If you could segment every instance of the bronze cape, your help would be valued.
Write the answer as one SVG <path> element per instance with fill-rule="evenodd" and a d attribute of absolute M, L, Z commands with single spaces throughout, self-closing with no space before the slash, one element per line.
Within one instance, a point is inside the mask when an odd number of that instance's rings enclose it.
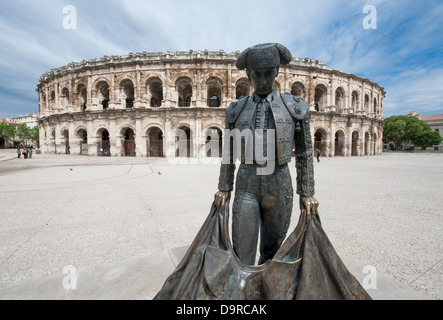
<path fill-rule="evenodd" d="M 162 288 L 153 299 L 160 300 L 258 300 L 262 299 L 267 300 L 365 300 L 371 298 L 355 278 L 347 269 L 336 252 L 322 228 L 319 217 L 308 215 L 306 211 L 302 210 L 297 227 L 281 246 L 274 258 L 261 265 L 255 266 L 244 265 L 235 255 L 229 237 L 228 228 L 229 201 L 224 207 L 218 208 L 213 202 L 209 215 L 197 235 L 181 262 L 165 282 Z"/>

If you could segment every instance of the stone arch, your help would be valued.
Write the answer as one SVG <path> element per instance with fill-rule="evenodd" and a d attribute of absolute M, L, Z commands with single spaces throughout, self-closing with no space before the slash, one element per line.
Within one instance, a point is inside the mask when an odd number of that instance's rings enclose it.
<path fill-rule="evenodd" d="M 365 94 L 364 99 L 364 110 L 368 115 L 370 111 L 369 107 L 370 109 L 370 99 L 368 94 Z"/>
<path fill-rule="evenodd" d="M 55 90 L 51 90 L 50 95 L 50 102 L 51 104 L 55 104 L 55 100 L 56 96 Z"/>
<path fill-rule="evenodd" d="M 305 87 L 302 82 L 297 81 L 293 83 L 291 87 L 291 94 L 297 96 L 301 97 L 303 100 L 305 97 Z"/>
<path fill-rule="evenodd" d="M 86 127 L 84 126 L 80 126 L 75 129 L 75 137 L 78 139 L 79 143 L 79 154 L 82 155 L 88 155 L 88 132 Z"/>
<path fill-rule="evenodd" d="M 236 95 L 236 99 L 240 99 L 240 98 L 245 96 L 249 96 L 252 90 L 251 89 L 251 84 L 248 78 L 241 78 L 236 82 L 235 89 Z"/>
<path fill-rule="evenodd" d="M 136 155 L 136 147 L 135 142 L 136 132 L 135 128 L 131 125 L 122 125 L 119 130 L 122 148 L 121 153 L 122 156 L 131 157 L 135 157 Z"/>
<path fill-rule="evenodd" d="M 334 156 L 345 156 L 346 150 L 346 139 L 345 130 L 340 128 L 336 130 L 335 135 L 334 152 Z"/>
<path fill-rule="evenodd" d="M 83 83 L 79 83 L 76 88 L 77 98 L 78 106 L 79 106 L 81 111 L 86 111 L 87 107 L 87 88 L 85 84 Z"/>
<path fill-rule="evenodd" d="M 360 132 L 358 129 L 354 129 L 351 134 L 351 156 L 358 156 L 359 154 L 359 150 L 358 150 L 360 143 Z"/>
<path fill-rule="evenodd" d="M 102 80 L 102 81 L 97 82 L 95 88 L 96 90 L 96 94 L 99 101 L 99 104 L 101 104 L 103 109 L 104 110 L 108 109 L 109 105 L 110 98 L 110 94 L 109 83 L 106 81 Z"/>
<path fill-rule="evenodd" d="M 345 109 L 345 93 L 344 89 L 340 86 L 335 90 L 335 101 L 336 111 L 340 113 L 341 112 Z"/>
<path fill-rule="evenodd" d="M 147 140 L 146 138 L 147 150 L 147 157 L 163 157 L 164 155 L 164 135 L 163 131 L 161 127 L 155 124 L 151 124 L 146 130 L 146 134 Z"/>
<path fill-rule="evenodd" d="M 122 99 L 124 99 L 125 108 L 129 109 L 134 107 L 135 95 L 135 90 L 134 83 L 131 79 L 127 78 L 120 82 L 120 90 L 122 97 Z"/>
<path fill-rule="evenodd" d="M 159 77 L 155 76 L 154 77 L 150 77 L 146 82 L 146 88 L 149 106 L 152 107 L 159 107 L 162 105 L 163 97 L 163 82 Z"/>
<path fill-rule="evenodd" d="M 133 133 L 134 131 L 134 136 L 136 131 L 136 130 L 134 125 L 127 123 L 124 124 L 119 126 L 117 131 L 120 137 L 124 137 L 124 134 L 127 129 L 132 129 Z"/>
<path fill-rule="evenodd" d="M 208 124 L 206 124 L 203 128 L 204 133 L 207 130 L 211 128 L 216 128 L 222 131 L 223 132 L 225 128 L 222 124 L 216 122 L 212 122 Z"/>
<path fill-rule="evenodd" d="M 110 134 L 109 130 L 106 126 L 102 125 L 103 126 L 100 126 L 96 132 L 97 144 L 97 155 L 100 156 L 106 156 L 110 157 L 111 155 L 111 149 Z"/>
<path fill-rule="evenodd" d="M 68 154 L 70 154 L 70 149 L 69 134 L 69 130 L 67 127 L 63 127 L 60 131 L 60 138 L 61 136 L 60 143 L 60 149 L 61 153 Z"/>
<path fill-rule="evenodd" d="M 326 151 L 328 139 L 328 134 L 327 129 L 323 128 L 324 127 L 320 127 L 315 130 L 314 137 L 314 151 L 316 150 L 320 150 L 322 156 L 326 156 Z"/>
<path fill-rule="evenodd" d="M 222 99 L 222 94 L 223 86 L 222 82 L 219 78 L 215 77 L 211 77 L 206 81 L 207 93 L 207 105 L 210 107 L 220 107 Z"/>
<path fill-rule="evenodd" d="M 86 132 L 87 132 L 87 127 L 83 125 L 80 125 L 76 127 L 74 131 L 74 136 L 79 137 L 80 137 L 80 131 L 83 130 Z"/>
<path fill-rule="evenodd" d="M 373 108 L 374 115 L 375 114 L 377 114 L 378 110 L 378 101 L 376 97 L 374 97 Z"/>
<path fill-rule="evenodd" d="M 321 84 L 317 84 L 315 88 L 314 100 L 315 110 L 318 111 L 322 112 L 326 110 L 327 100 L 327 89 L 325 85 Z"/>
<path fill-rule="evenodd" d="M 190 78 L 185 76 L 181 76 L 183 77 L 178 78 L 175 85 L 176 86 L 176 90 L 178 97 L 178 107 L 190 107 L 191 105 L 192 100 L 193 92 L 192 82 Z"/>
<path fill-rule="evenodd" d="M 176 148 L 175 156 L 178 157 L 192 157 L 194 149 L 193 142 L 193 135 L 190 124 L 181 123 L 183 124 L 179 124 L 178 129 L 177 127 L 175 138 L 176 138 L 175 142 Z"/>
<path fill-rule="evenodd" d="M 216 125 L 212 125 L 208 127 L 204 130 L 205 136 L 205 156 L 208 157 L 221 157 L 222 155 L 223 141 L 223 131 L 217 123 Z"/>
<path fill-rule="evenodd" d="M 351 95 L 351 109 L 354 113 L 358 111 L 359 111 L 359 95 L 358 91 L 354 90 Z"/>
<path fill-rule="evenodd" d="M 109 129 L 106 125 L 102 124 L 100 125 L 99 125 L 96 131 L 96 138 L 100 139 L 102 137 L 102 133 L 105 131 L 108 131 L 109 134 Z"/>
<path fill-rule="evenodd" d="M 148 136 L 147 133 L 150 129 L 151 128 L 155 128 L 155 127 L 159 128 L 162 132 L 165 132 L 165 129 L 163 125 L 159 122 L 152 122 L 144 126 L 142 131 L 145 135 L 143 136 L 146 137 Z"/>
<path fill-rule="evenodd" d="M 102 82 L 106 82 L 109 87 L 111 82 L 110 79 L 107 79 L 109 78 L 104 76 L 100 76 L 98 77 L 93 81 L 92 88 L 96 88 L 99 83 Z"/>
<path fill-rule="evenodd" d="M 61 103 L 64 108 L 68 107 L 70 103 L 70 96 L 69 89 L 67 87 L 63 87 L 61 91 L 61 97 L 60 95 L 61 100 Z"/>

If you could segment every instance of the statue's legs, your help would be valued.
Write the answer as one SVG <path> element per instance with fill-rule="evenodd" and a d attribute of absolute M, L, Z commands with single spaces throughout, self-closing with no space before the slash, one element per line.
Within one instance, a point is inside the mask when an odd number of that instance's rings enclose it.
<path fill-rule="evenodd" d="M 254 265 L 258 240 L 260 234 L 260 263 L 263 263 L 274 256 L 285 237 L 289 226 L 292 211 L 293 195 L 292 182 L 287 165 L 280 166 L 276 166 L 274 173 L 271 175 L 256 176 L 256 165 L 241 165 L 237 174 L 236 187 L 233 209 L 233 231 L 232 231 L 234 251 L 244 264 Z"/>

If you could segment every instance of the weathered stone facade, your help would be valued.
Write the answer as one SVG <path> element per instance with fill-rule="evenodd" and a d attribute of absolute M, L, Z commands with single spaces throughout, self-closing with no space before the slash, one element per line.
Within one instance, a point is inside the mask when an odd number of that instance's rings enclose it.
<path fill-rule="evenodd" d="M 222 50 L 216 51 L 199 51 L 152 53 L 141 53 L 99 58 L 70 64 L 43 74 L 38 85 L 39 104 L 40 146 L 44 153 L 126 156 L 175 156 L 177 147 L 176 129 L 183 129 L 187 135 L 189 151 L 188 157 L 208 157 L 207 143 L 209 132 L 223 133 L 225 121 L 225 108 L 239 97 L 249 95 L 252 89 L 245 71 L 236 70 L 235 61 L 240 52 L 226 53 Z M 361 77 L 327 68 L 325 63 L 317 60 L 293 58 L 292 63 L 281 67 L 275 86 L 277 92 L 290 92 L 305 99 L 310 107 L 311 133 L 315 141 L 315 147 L 321 150 L 324 156 L 378 155 L 382 153 L 383 100 L 386 92 L 379 85 Z"/>

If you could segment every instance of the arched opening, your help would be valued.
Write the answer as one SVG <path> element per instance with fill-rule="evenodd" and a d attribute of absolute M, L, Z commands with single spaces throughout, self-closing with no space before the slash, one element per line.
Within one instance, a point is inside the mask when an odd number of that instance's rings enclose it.
<path fill-rule="evenodd" d="M 50 101 L 51 109 L 54 109 L 55 107 L 55 101 L 56 103 L 55 98 L 56 98 L 55 95 L 55 91 L 51 91 L 50 96 Z"/>
<path fill-rule="evenodd" d="M 126 79 L 122 81 L 120 85 L 121 91 L 123 94 L 124 101 L 125 105 L 125 108 L 129 109 L 134 107 L 135 96 L 134 93 L 134 86 L 133 82 L 129 79 Z"/>
<path fill-rule="evenodd" d="M 79 129 L 77 132 L 77 136 L 80 140 L 80 155 L 88 155 L 88 138 L 86 129 Z"/>
<path fill-rule="evenodd" d="M 108 83 L 104 81 L 100 81 L 96 86 L 97 93 L 99 100 L 99 102 L 102 106 L 103 110 L 104 110 L 108 109 L 109 105 L 109 87 Z"/>
<path fill-rule="evenodd" d="M 247 78 L 243 78 L 239 80 L 238 80 L 236 84 L 236 99 L 241 99 L 239 98 L 245 97 L 250 95 L 251 88 L 249 80 Z"/>
<path fill-rule="evenodd" d="M 369 107 L 369 102 L 370 100 L 368 95 L 366 93 L 364 100 L 364 104 L 365 112 L 369 114 L 370 110 L 369 109 L 370 105 Z"/>
<path fill-rule="evenodd" d="M 42 95 L 41 106 L 41 110 L 47 110 L 47 101 L 46 94 L 44 94 Z"/>
<path fill-rule="evenodd" d="M 56 133 L 54 127 L 51 131 L 50 136 L 50 148 L 53 148 L 54 153 L 57 153 L 56 146 Z"/>
<path fill-rule="evenodd" d="M 68 155 L 69 153 L 70 155 L 70 149 L 69 134 L 69 130 L 65 129 L 67 130 L 63 130 L 61 136 L 62 134 L 62 145 L 64 145 L 64 153 Z"/>
<path fill-rule="evenodd" d="M 291 89 L 291 94 L 297 96 L 298 96 L 304 99 L 305 97 L 305 89 L 304 85 L 300 82 L 296 82 L 292 84 Z"/>
<path fill-rule="evenodd" d="M 63 88 L 61 92 L 62 104 L 63 107 L 66 108 L 69 106 L 69 98 L 70 98 L 69 94 L 69 90 L 65 87 L 66 88 Z"/>
<path fill-rule="evenodd" d="M 345 107 L 344 103 L 345 99 L 344 96 L 344 92 L 343 88 L 339 87 L 338 87 L 335 92 L 335 100 L 336 112 L 342 112 L 342 111 Z"/>
<path fill-rule="evenodd" d="M 352 134 L 352 139 L 351 152 L 351 156 L 358 156 L 358 149 L 359 135 L 358 131 L 354 131 Z"/>
<path fill-rule="evenodd" d="M 222 83 L 220 79 L 213 77 L 207 81 L 207 102 L 209 107 L 220 107 L 221 103 L 222 93 Z"/>
<path fill-rule="evenodd" d="M 326 147 L 327 139 L 327 134 L 325 130 L 323 129 L 319 129 L 315 132 L 314 137 L 314 151 L 316 150 L 320 150 L 321 154 L 321 156 L 325 156 Z"/>
<path fill-rule="evenodd" d="M 186 77 L 183 77 L 176 81 L 176 88 L 178 95 L 178 106 L 181 107 L 189 107 L 191 106 L 193 90 L 192 88 L 192 84 L 190 79 Z"/>
<path fill-rule="evenodd" d="M 124 156 L 129 157 L 134 157 L 136 156 L 135 145 L 135 135 L 134 131 L 130 128 L 128 128 L 124 131 L 123 135 L 124 139 L 123 143 L 124 151 Z"/>
<path fill-rule="evenodd" d="M 4 149 L 6 147 L 6 143 L 5 139 L 0 137 L 0 149 Z"/>
<path fill-rule="evenodd" d="M 327 102 L 326 101 L 326 96 L 327 90 L 325 86 L 321 84 L 320 84 L 316 86 L 315 91 L 314 102 L 316 111 L 324 111 Z"/>
<path fill-rule="evenodd" d="M 80 84 L 77 86 L 77 90 L 78 100 L 79 106 L 81 111 L 86 111 L 87 107 L 87 90 L 85 85 L 84 84 Z"/>
<path fill-rule="evenodd" d="M 98 156 L 106 156 L 110 157 L 111 156 L 111 152 L 110 135 L 108 130 L 106 129 L 100 129 L 98 133 L 99 140 L 97 145 L 98 149 L 98 153 L 97 151 Z"/>
<path fill-rule="evenodd" d="M 220 129 L 216 128 L 209 128 L 206 132 L 206 139 L 205 148 L 206 156 L 209 157 L 222 157 L 222 132 Z"/>
<path fill-rule="evenodd" d="M 352 108 L 353 112 L 354 112 L 358 111 L 359 107 L 358 109 L 359 99 L 359 95 L 357 91 L 353 91 L 352 94 L 352 99 L 351 104 L 352 102 Z"/>
<path fill-rule="evenodd" d="M 163 157 L 163 133 L 161 129 L 157 127 L 153 127 L 149 129 L 148 128 L 147 137 L 148 135 L 147 144 L 147 157 Z"/>
<path fill-rule="evenodd" d="M 162 105 L 163 97 L 163 86 L 162 81 L 158 78 L 151 78 L 146 82 L 148 96 L 150 107 L 159 107 Z"/>
<path fill-rule="evenodd" d="M 187 126 L 181 126 L 179 129 L 179 134 L 176 135 L 176 157 L 191 157 L 193 154 L 192 133 L 189 127 Z"/>
<path fill-rule="evenodd" d="M 345 135 L 343 131 L 342 130 L 338 130 L 335 134 L 335 149 L 334 156 L 345 156 L 345 148 L 346 144 Z"/>
<path fill-rule="evenodd" d="M 377 100 L 378 99 L 374 98 L 374 107 L 373 111 L 376 115 L 378 111 L 378 105 Z"/>

